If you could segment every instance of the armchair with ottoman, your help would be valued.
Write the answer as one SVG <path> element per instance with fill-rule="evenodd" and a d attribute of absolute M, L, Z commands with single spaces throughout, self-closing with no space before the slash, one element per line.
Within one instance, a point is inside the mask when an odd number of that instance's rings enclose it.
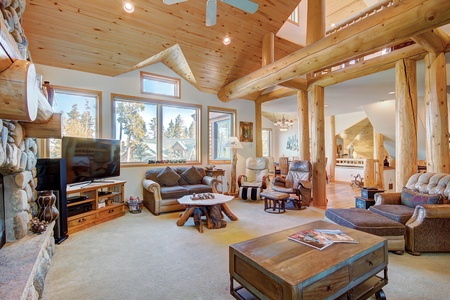
<path fill-rule="evenodd" d="M 250 199 L 253 200 L 260 200 L 260 194 L 263 190 L 267 188 L 267 184 L 269 180 L 269 160 L 264 157 L 250 157 L 246 159 L 246 175 L 238 175 L 239 197 L 244 200 Z"/>
<path fill-rule="evenodd" d="M 144 198 L 143 203 L 146 208 L 155 215 L 158 215 L 162 212 L 180 211 L 185 209 L 185 206 L 178 203 L 178 199 L 186 195 L 190 195 L 194 193 L 217 193 L 217 179 L 206 175 L 205 170 L 200 167 L 171 167 L 167 166 L 154 168 L 147 170 L 145 177 L 142 181 Z"/>
<path fill-rule="evenodd" d="M 426 172 L 414 174 L 408 181 L 402 192 L 375 193 L 375 205 L 366 210 L 354 208 L 348 209 L 327 209 L 324 216 L 328 220 L 349 227 L 386 237 L 388 241 L 388 247 L 390 251 L 401 251 L 406 248 L 409 254 L 418 255 L 423 252 L 450 252 L 450 206 L 449 202 L 450 186 L 450 174 Z M 403 246 L 401 231 L 402 226 L 404 230 L 404 239 Z"/>

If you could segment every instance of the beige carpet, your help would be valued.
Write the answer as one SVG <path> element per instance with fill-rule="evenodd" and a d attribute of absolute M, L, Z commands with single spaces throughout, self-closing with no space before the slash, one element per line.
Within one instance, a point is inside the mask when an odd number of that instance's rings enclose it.
<path fill-rule="evenodd" d="M 233 200 L 229 204 L 230 209 L 239 217 L 239 221 L 233 222 L 229 221 L 227 227 L 222 229 L 207 230 L 201 235 L 196 229 L 191 218 L 184 227 L 178 227 L 176 223 L 179 213 L 164 214 L 157 217 L 145 210 L 141 213 L 135 215 L 128 213 L 123 217 L 96 226 L 72 235 L 60 245 L 56 245 L 56 251 L 46 281 L 43 299 L 51 300 L 90 299 L 204 299 L 235 299 L 229 294 L 228 245 L 323 218 L 323 211 L 315 208 L 299 211 L 289 211 L 280 215 L 265 213 L 262 202 Z M 417 257 L 406 254 L 402 256 L 389 254 L 389 283 L 384 289 L 388 299 L 448 299 L 450 292 L 450 254 L 428 254 Z"/>

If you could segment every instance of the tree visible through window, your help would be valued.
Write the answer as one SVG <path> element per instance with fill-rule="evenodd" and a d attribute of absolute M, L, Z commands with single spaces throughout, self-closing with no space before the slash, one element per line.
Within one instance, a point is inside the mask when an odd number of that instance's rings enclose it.
<path fill-rule="evenodd" d="M 201 111 L 199 105 L 193 105 L 174 103 L 163 101 L 153 101 L 150 99 L 115 96 L 113 101 L 114 105 L 115 135 L 121 142 L 121 161 L 138 163 L 142 162 L 147 163 L 174 163 L 188 161 L 199 161 L 199 144 L 198 133 L 200 124 L 198 122 Z"/>
<path fill-rule="evenodd" d="M 97 112 L 99 108 L 99 100 L 101 93 L 93 91 L 78 90 L 67 88 L 57 88 L 55 90 L 55 101 L 53 105 L 53 110 L 56 112 L 62 113 L 63 133 L 64 136 L 82 137 L 93 138 L 98 137 L 98 133 L 100 132 L 99 123 L 97 119 Z M 48 157 L 55 158 L 61 157 L 61 139 L 49 139 L 49 150 Z"/>

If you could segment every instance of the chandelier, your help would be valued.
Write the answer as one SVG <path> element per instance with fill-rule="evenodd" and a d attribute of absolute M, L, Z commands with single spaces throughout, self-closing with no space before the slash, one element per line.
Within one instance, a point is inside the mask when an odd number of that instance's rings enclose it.
<path fill-rule="evenodd" d="M 283 115 L 282 119 L 275 122 L 274 121 L 274 126 L 278 127 L 281 132 L 283 132 L 287 131 L 287 130 L 292 128 L 294 124 L 293 120 L 291 120 L 285 119 L 284 114 Z"/>

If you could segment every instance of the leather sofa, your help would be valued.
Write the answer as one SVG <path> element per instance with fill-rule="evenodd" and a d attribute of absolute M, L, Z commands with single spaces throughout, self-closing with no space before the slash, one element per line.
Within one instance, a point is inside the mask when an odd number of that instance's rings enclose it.
<path fill-rule="evenodd" d="M 419 255 L 423 252 L 450 252 L 450 205 L 449 201 L 450 191 L 450 174 L 426 172 L 427 173 L 418 173 L 411 176 L 402 192 L 392 192 L 375 194 L 375 205 L 370 207 L 369 210 L 378 214 L 382 215 L 405 225 L 406 229 L 406 250 L 413 255 Z"/>
<path fill-rule="evenodd" d="M 145 177 L 142 181 L 143 191 L 143 203 L 146 208 L 155 215 L 158 215 L 162 212 L 168 212 L 184 210 L 185 206 L 178 203 L 177 199 L 186 195 L 190 195 L 194 193 L 206 193 L 210 192 L 217 193 L 217 179 L 210 176 L 206 176 L 205 170 L 200 167 L 168 167 L 162 167 L 152 168 L 146 171 Z"/>

